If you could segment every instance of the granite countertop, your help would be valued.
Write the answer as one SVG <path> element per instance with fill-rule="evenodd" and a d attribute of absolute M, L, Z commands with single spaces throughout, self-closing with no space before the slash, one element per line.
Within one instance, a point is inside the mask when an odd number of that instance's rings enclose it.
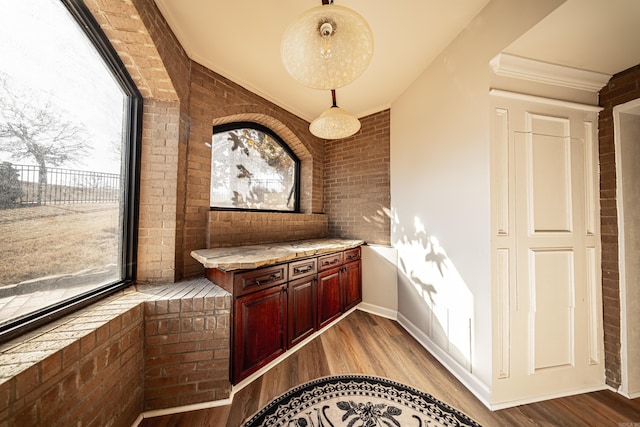
<path fill-rule="evenodd" d="M 214 268 L 225 271 L 244 269 L 253 269 L 306 257 L 345 250 L 363 245 L 365 241 L 331 238 L 317 239 L 265 244 L 194 250 L 190 255 L 203 264 L 205 268 Z"/>

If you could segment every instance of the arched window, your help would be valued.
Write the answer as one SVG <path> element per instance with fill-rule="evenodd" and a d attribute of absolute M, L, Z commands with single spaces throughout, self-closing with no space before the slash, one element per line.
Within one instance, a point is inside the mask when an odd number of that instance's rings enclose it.
<path fill-rule="evenodd" d="M 83 2 L 74 0 L 22 0 L 3 3 L 0 20 L 0 178 L 0 257 L 3 266 L 0 270 L 0 340 L 8 339 L 125 287 L 133 281 L 136 265 L 136 215 L 139 154 L 138 142 L 141 134 L 142 98 L 112 46 Z"/>
<path fill-rule="evenodd" d="M 295 212 L 299 211 L 299 161 L 283 140 L 267 127 L 252 122 L 238 122 L 213 127 L 211 171 L 210 203 L 211 209 L 227 209 Z"/>

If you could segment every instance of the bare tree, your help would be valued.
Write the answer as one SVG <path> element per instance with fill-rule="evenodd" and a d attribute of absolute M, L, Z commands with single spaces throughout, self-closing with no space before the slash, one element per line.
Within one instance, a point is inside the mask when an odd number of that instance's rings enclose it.
<path fill-rule="evenodd" d="M 12 159 L 17 160 L 30 159 L 36 162 L 39 168 L 38 195 L 38 203 L 42 203 L 42 193 L 47 183 L 47 166 L 60 166 L 67 163 L 79 161 L 87 154 L 90 149 L 86 142 L 88 134 L 85 125 L 66 119 L 63 115 L 61 110 L 53 105 L 49 100 L 43 101 L 36 95 L 32 93 L 21 93 L 12 89 L 6 76 L 0 74 L 0 151 L 10 153 Z"/>

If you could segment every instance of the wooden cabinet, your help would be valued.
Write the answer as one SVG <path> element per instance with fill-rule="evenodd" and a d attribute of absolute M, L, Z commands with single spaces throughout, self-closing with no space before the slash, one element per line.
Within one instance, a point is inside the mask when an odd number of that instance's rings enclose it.
<path fill-rule="evenodd" d="M 233 318 L 233 350 L 232 365 L 233 373 L 232 378 L 234 383 L 254 372 L 284 352 L 287 347 L 287 285 L 280 285 L 242 296 L 235 299 Z"/>
<path fill-rule="evenodd" d="M 291 281 L 288 286 L 288 348 L 291 348 L 315 332 L 317 319 L 316 302 L 317 298 L 316 281 L 315 275 Z"/>
<path fill-rule="evenodd" d="M 321 258 L 319 264 L 321 270 L 318 274 L 318 328 L 320 329 L 339 317 L 345 312 L 361 302 L 361 271 L 360 248 L 355 248 L 339 254 L 339 257 L 326 257 L 326 261 Z M 323 266 L 330 268 L 323 271 Z M 339 258 L 339 263 L 334 261 Z M 344 261 L 345 265 L 340 265 Z"/>
<path fill-rule="evenodd" d="M 342 267 L 339 266 L 329 270 L 318 273 L 318 329 L 323 327 L 340 316 L 343 311 L 343 303 Z"/>
<path fill-rule="evenodd" d="M 347 311 L 361 302 L 362 300 L 361 271 L 361 261 L 359 260 L 345 264 L 343 271 L 344 295 L 344 306 L 343 311 Z"/>
<path fill-rule="evenodd" d="M 317 258 L 311 258 L 289 263 L 289 273 L 290 281 L 288 285 L 288 347 L 289 349 L 315 332 L 317 327 L 317 313 L 316 309 L 317 293 L 317 280 L 316 276 L 317 270 Z"/>
<path fill-rule="evenodd" d="M 231 382 L 236 384 L 337 318 L 361 301 L 360 247 L 341 252 L 295 260 L 290 262 L 251 270 L 225 271 L 207 268 L 206 277 L 233 294 L 232 329 Z"/>

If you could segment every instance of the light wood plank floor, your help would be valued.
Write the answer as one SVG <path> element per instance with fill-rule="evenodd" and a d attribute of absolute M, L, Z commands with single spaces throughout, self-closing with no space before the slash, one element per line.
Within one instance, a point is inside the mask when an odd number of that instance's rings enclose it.
<path fill-rule="evenodd" d="M 236 427 L 275 397 L 298 385 L 323 376 L 353 373 L 382 376 L 411 386 L 428 393 L 467 414 L 484 426 L 593 426 L 640 427 L 640 399 L 630 400 L 610 391 L 604 391 L 563 398 L 491 412 L 478 400 L 412 337 L 394 321 L 356 310 L 312 341 L 247 386 L 235 395 L 232 405 L 209 409 L 146 419 L 141 423 L 141 427 L 172 427 L 177 426 L 200 427 Z"/>

